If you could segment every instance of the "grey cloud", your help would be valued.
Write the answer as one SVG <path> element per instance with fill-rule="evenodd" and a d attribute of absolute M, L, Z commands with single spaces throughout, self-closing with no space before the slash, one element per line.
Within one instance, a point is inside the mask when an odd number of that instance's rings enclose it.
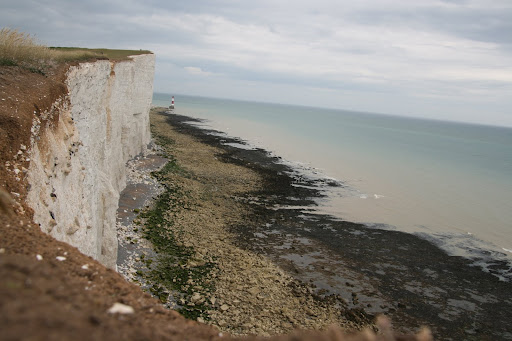
<path fill-rule="evenodd" d="M 405 26 L 426 31 L 436 31 L 445 32 L 469 39 L 490 42 L 506 44 L 512 44 L 512 20 L 512 5 L 508 8 L 472 8 L 462 7 L 457 9 L 436 7 L 423 9 L 411 8 L 400 10 L 387 11 L 383 10 L 376 11 L 372 10 L 361 11 L 350 17 L 355 22 L 367 25 L 378 25 L 390 27 L 397 26 Z"/>
<path fill-rule="evenodd" d="M 495 103 L 495 107 L 512 109 L 512 104 L 502 94 L 509 91 L 512 81 L 512 68 L 508 62 L 512 57 L 512 3 L 496 0 L 403 1 L 399 0 L 359 1 L 308 0 L 287 1 L 265 0 L 256 1 L 210 0 L 169 1 L 159 0 L 94 0 L 80 1 L 58 0 L 16 0 L 0 5 L 0 23 L 35 35 L 48 45 L 150 49 L 157 53 L 156 87 L 171 83 L 179 87 L 178 81 L 187 83 L 188 89 L 206 89 L 201 83 L 201 76 L 209 77 L 208 83 L 219 95 L 230 96 L 228 89 L 236 89 L 239 97 L 243 97 L 245 89 L 239 85 L 247 82 L 252 84 L 251 91 L 257 91 L 258 86 L 276 91 L 261 91 L 260 98 L 275 102 L 282 98 L 295 98 L 292 94 L 280 96 L 276 90 L 304 92 L 311 87 L 317 88 L 318 101 L 368 109 L 368 103 L 374 102 L 375 108 L 387 106 L 392 112 L 392 105 L 384 102 L 387 95 L 417 104 L 418 110 L 428 107 L 427 102 L 416 101 L 423 94 L 444 94 L 464 107 L 464 94 L 481 90 L 481 95 L 472 96 L 473 103 Z M 199 68 L 205 72 L 190 79 L 185 67 Z M 477 106 L 468 103 L 465 109 L 474 111 Z M 358 96 L 346 97 L 350 90 Z M 447 115 L 453 106 L 446 106 Z M 216 80 L 223 86 L 214 86 Z M 312 95 L 311 104 L 316 104 Z"/>

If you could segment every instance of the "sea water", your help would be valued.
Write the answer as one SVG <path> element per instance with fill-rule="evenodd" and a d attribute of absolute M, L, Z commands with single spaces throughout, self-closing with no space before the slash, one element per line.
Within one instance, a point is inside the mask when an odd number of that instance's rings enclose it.
<path fill-rule="evenodd" d="M 188 96 L 176 96 L 175 113 L 203 119 L 206 126 L 246 140 L 251 145 L 265 149 L 281 157 L 301 171 L 312 176 L 328 177 L 339 181 L 343 186 L 325 188 L 327 197 L 319 200 L 317 211 L 345 220 L 363 223 L 370 227 L 394 229 L 419 235 L 434 242 L 449 253 L 474 258 L 485 257 L 512 260 L 512 128 L 507 128 L 418 119 L 367 113 L 297 106 L 239 101 Z M 169 106 L 171 95 L 155 93 L 153 101 L 154 106 Z"/>

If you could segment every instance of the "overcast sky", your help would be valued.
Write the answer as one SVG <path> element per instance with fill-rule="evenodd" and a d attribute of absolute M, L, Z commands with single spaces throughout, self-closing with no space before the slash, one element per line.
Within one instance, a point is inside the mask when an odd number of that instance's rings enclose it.
<path fill-rule="evenodd" d="M 152 50 L 157 56 L 155 91 L 160 92 L 316 106 L 401 115 L 512 126 L 512 0 L 346 0 L 283 1 L 275 0 L 240 1 L 232 0 L 213 1 L 201 0 L 174 1 L 160 0 L 80 0 L 5 0 L 0 4 L 0 25 L 34 34 L 40 42 L 54 46 L 102 47 Z"/>

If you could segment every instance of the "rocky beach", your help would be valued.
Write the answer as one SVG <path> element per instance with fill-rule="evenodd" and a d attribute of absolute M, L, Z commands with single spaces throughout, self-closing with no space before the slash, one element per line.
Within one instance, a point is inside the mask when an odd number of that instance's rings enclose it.
<path fill-rule="evenodd" d="M 330 297 L 320 297 L 312 287 L 295 279 L 265 256 L 241 246 L 233 227 L 245 224 L 252 214 L 245 202 L 252 194 L 266 190 L 259 173 L 245 166 L 223 160 L 223 151 L 217 147 L 200 142 L 194 137 L 180 131 L 179 127 L 169 125 L 170 116 L 162 108 L 151 110 L 152 131 L 163 153 L 172 158 L 177 167 L 175 171 L 166 174 L 161 179 L 174 191 L 173 201 L 179 201 L 179 207 L 170 207 L 165 214 L 169 217 L 169 233 L 174 234 L 177 246 L 190 249 L 190 255 L 175 261 L 174 266 L 192 271 L 209 264 L 210 268 L 201 279 L 186 274 L 186 280 L 176 275 L 170 281 L 184 282 L 172 292 L 173 286 L 166 282 L 160 283 L 166 293 L 162 300 L 168 307 L 191 313 L 197 320 L 217 326 L 221 330 L 236 335 L 258 335 L 267 336 L 291 332 L 295 329 L 320 330 L 332 325 L 351 330 L 361 329 L 371 325 L 373 318 L 361 311 L 349 309 L 344 300 L 334 295 Z M 119 270 L 130 280 L 142 281 L 151 289 L 154 276 L 137 276 L 147 270 L 148 259 L 153 258 L 152 265 L 157 264 L 160 259 L 144 241 L 144 230 L 138 223 L 137 214 L 133 214 L 126 227 L 121 227 L 120 250 L 131 255 L 120 258 Z M 131 191 L 130 184 L 121 196 L 134 204 L 140 196 Z M 138 174 L 139 183 L 150 180 L 140 176 L 141 172 L 148 172 L 148 168 L 143 166 L 140 170 L 133 170 L 131 174 Z M 120 206 L 121 213 L 138 212 L 140 208 Z"/>
<path fill-rule="evenodd" d="M 322 196 L 322 187 L 344 185 L 334 181 L 305 177 L 268 152 L 248 146 L 241 140 L 198 127 L 199 120 L 169 113 L 163 108 L 154 108 L 151 113 L 152 131 L 164 154 L 173 161 L 167 172 L 156 174 L 177 205 L 166 208 L 158 230 L 165 224 L 179 257 L 163 258 L 170 276 L 161 276 L 162 249 L 155 253 L 148 248 L 133 252 L 126 276 L 143 284 L 166 305 L 183 313 L 190 318 L 216 326 L 221 330 L 237 335 L 274 335 L 298 329 L 321 329 L 333 324 L 350 329 L 359 329 L 370 325 L 376 315 L 383 314 L 391 317 L 397 330 L 403 333 L 413 333 L 428 325 L 437 339 L 508 339 L 511 335 L 507 328 L 508 310 L 503 307 L 512 304 L 508 295 L 510 284 L 471 265 L 468 259 L 450 256 L 426 240 L 405 233 L 375 229 L 315 213 L 313 199 Z M 138 232 L 126 243 L 132 245 L 149 234 L 140 225 L 151 216 L 142 212 L 132 215 L 135 222 L 125 230 Z M 495 264 L 497 270 L 506 265 Z"/>

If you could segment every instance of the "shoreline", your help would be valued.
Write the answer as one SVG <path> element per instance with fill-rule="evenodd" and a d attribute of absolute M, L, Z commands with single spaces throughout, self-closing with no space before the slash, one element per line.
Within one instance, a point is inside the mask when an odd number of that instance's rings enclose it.
<path fill-rule="evenodd" d="M 424 324 L 432 328 L 436 339 L 452 338 L 481 338 L 489 335 L 506 339 L 511 333 L 507 326 L 512 305 L 510 297 L 511 284 L 498 281 L 493 276 L 471 266 L 468 261 L 460 257 L 451 257 L 432 244 L 415 236 L 400 232 L 370 229 L 363 225 L 343 221 L 292 207 L 304 207 L 315 205 L 312 199 L 321 195 L 313 180 L 297 177 L 292 170 L 261 149 L 236 148 L 242 141 L 196 127 L 189 124 L 198 120 L 183 116 L 160 114 L 175 130 L 200 142 L 200 148 L 217 148 L 216 156 L 221 164 L 237 166 L 240 172 L 252 172 L 260 175 L 261 182 L 241 195 L 229 196 L 237 199 L 231 202 L 245 212 L 244 221 L 235 219 L 228 222 L 231 244 L 242 250 L 252 252 L 253 257 L 264 257 L 285 271 L 285 275 L 307 284 L 314 295 L 324 299 L 334 296 L 348 311 L 383 313 L 390 316 L 400 332 L 414 332 Z M 233 333 L 243 334 L 243 330 L 239 329 Z M 245 324 L 250 333 L 250 321 Z M 209 175 L 214 178 L 218 175 L 214 172 Z M 232 300 L 242 302 L 238 297 Z"/>
<path fill-rule="evenodd" d="M 162 185 L 172 187 L 178 195 L 172 200 L 179 202 L 178 207 L 168 209 L 164 216 L 170 218 L 166 227 L 174 239 L 165 241 L 174 244 L 181 254 L 171 256 L 173 261 L 161 260 L 166 256 L 149 251 L 144 242 L 137 252 L 131 241 L 143 241 L 144 229 L 133 222 L 139 219 L 147 222 L 148 216 L 136 218 L 134 214 L 120 238 L 130 236 L 129 240 L 120 242 L 121 254 L 131 247 L 132 254 L 128 257 L 129 261 L 119 266 L 129 280 L 136 280 L 168 307 L 177 310 L 189 318 L 210 324 L 232 335 L 251 335 L 268 336 L 288 333 L 298 328 L 306 330 L 322 330 L 333 325 L 352 331 L 359 330 L 371 325 L 372 318 L 360 311 L 348 309 L 344 301 L 334 298 L 318 297 L 310 286 L 299 282 L 265 257 L 237 245 L 237 236 L 227 227 L 242 224 L 250 213 L 241 199 L 262 189 L 260 175 L 242 165 L 222 161 L 222 150 L 197 141 L 192 137 L 168 126 L 166 114 L 155 114 L 153 109 L 151 116 L 153 133 L 175 164 L 175 170 L 158 178 Z M 168 271 L 157 267 L 163 261 L 171 268 L 169 281 L 154 282 L 154 271 Z M 132 194 L 126 194 L 129 203 Z M 127 208 L 120 207 L 121 212 Z"/>
<path fill-rule="evenodd" d="M 265 106 L 261 104 L 180 95 L 180 107 L 174 112 L 203 120 L 201 127 L 218 130 L 247 141 L 249 147 L 259 147 L 280 156 L 294 168 L 307 175 L 312 174 L 339 179 L 345 186 L 329 189 L 327 198 L 318 200 L 318 209 L 323 213 L 375 227 L 424 235 L 450 254 L 474 259 L 474 263 L 485 269 L 485 263 L 494 263 L 494 259 L 507 261 L 512 267 L 512 254 L 504 249 L 511 249 L 512 241 L 506 227 L 512 217 L 506 204 L 512 200 L 504 167 L 509 159 L 504 149 L 511 135 L 494 134 L 490 131 L 453 126 L 436 125 L 360 115 L 341 110 L 330 114 L 319 108 L 311 108 L 310 112 L 289 106 Z M 512 271 L 499 273 L 491 267 L 490 271 L 512 282 Z M 462 141 L 466 141 L 480 151 L 472 153 Z M 154 103 L 164 103 L 162 97 L 156 96 Z M 459 136 L 453 144 L 450 136 Z M 433 153 L 441 144 L 446 147 Z M 411 141 L 401 147 L 398 142 Z M 493 156 L 502 155 L 493 162 Z M 465 168 L 460 162 L 468 163 Z M 496 172 L 494 177 L 489 172 Z"/>

